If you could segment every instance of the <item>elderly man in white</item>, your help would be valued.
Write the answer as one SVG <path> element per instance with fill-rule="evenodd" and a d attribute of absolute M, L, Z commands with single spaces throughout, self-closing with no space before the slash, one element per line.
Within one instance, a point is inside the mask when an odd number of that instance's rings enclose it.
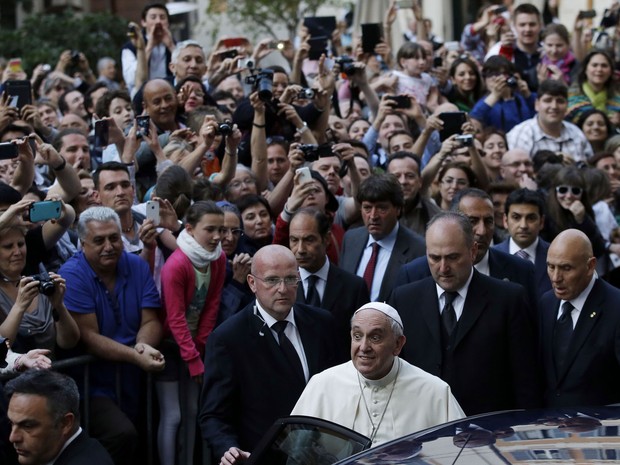
<path fill-rule="evenodd" d="M 374 446 L 416 431 L 449 421 L 459 419 L 465 416 L 450 388 L 444 381 L 412 365 L 398 357 L 405 343 L 402 321 L 397 311 L 386 303 L 370 302 L 356 311 L 351 321 L 351 361 L 328 369 L 312 377 L 293 410 L 292 415 L 306 415 L 318 417 L 343 425 L 371 438 Z"/>

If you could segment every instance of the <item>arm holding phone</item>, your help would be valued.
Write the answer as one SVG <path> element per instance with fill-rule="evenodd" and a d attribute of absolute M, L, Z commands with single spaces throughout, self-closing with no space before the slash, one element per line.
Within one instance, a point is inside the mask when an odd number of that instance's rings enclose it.
<path fill-rule="evenodd" d="M 58 196 L 48 196 L 47 200 L 59 200 L 62 204 L 62 209 L 60 218 L 56 220 L 49 220 L 44 223 L 42 233 L 45 246 L 48 250 L 54 247 L 60 238 L 74 222 L 76 214 L 73 208 L 67 204 Z"/>
<path fill-rule="evenodd" d="M 37 156 L 35 161 L 40 164 L 46 164 L 53 172 L 58 182 L 48 190 L 48 195 L 55 195 L 61 197 L 64 202 L 69 202 L 75 198 L 80 192 L 81 188 L 81 184 L 75 168 L 66 162 L 66 161 L 56 150 L 51 144 L 44 143 L 37 137 L 36 147 L 37 146 Z"/>

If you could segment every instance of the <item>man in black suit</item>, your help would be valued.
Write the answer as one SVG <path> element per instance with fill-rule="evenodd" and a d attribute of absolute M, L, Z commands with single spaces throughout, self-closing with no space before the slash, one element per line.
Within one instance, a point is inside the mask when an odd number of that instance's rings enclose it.
<path fill-rule="evenodd" d="M 473 228 L 474 239 L 477 244 L 477 252 L 474 262 L 474 266 L 481 274 L 505 281 L 515 282 L 527 289 L 529 316 L 534 327 L 538 325 L 536 285 L 534 281 L 534 268 L 532 264 L 491 247 L 495 228 L 493 204 L 489 195 L 480 189 L 470 188 L 459 191 L 454 197 L 451 206 L 451 211 L 459 211 L 469 218 Z M 431 275 L 426 257 L 421 257 L 402 267 L 397 277 L 395 286 L 413 282 L 427 277 Z"/>
<path fill-rule="evenodd" d="M 538 192 L 523 188 L 514 191 L 507 197 L 505 205 L 504 223 L 510 237 L 496 246 L 495 249 L 526 260 L 533 264 L 535 268 L 535 281 L 537 285 L 536 291 L 539 298 L 552 287 L 547 272 L 546 260 L 549 243 L 540 238 L 539 234 L 545 225 L 544 208 L 545 202 L 543 196 Z"/>
<path fill-rule="evenodd" d="M 216 457 L 225 465 L 230 465 L 244 461 L 265 432 L 275 420 L 289 414 L 311 376 L 333 365 L 334 347 L 333 317 L 327 311 L 295 302 L 299 278 L 295 256 L 288 248 L 278 245 L 269 245 L 262 248 L 254 255 L 248 283 L 256 298 L 255 302 L 226 320 L 208 338 L 205 353 L 205 369 L 200 416 L 200 423 L 204 437 L 209 443 Z"/>
<path fill-rule="evenodd" d="M 425 251 L 424 239 L 419 235 L 399 224 L 398 220 L 404 204 L 404 198 L 402 188 L 396 178 L 389 174 L 375 174 L 366 179 L 359 188 L 357 199 L 361 207 L 362 218 L 365 226 L 349 230 L 345 235 L 339 264 L 343 269 L 363 278 L 369 288 L 371 301 L 385 301 L 390 294 L 401 266 L 416 258 L 424 255 Z"/>
<path fill-rule="evenodd" d="M 326 214 L 313 208 L 306 208 L 297 211 L 291 219 L 289 229 L 289 237 L 290 249 L 294 254 L 298 264 L 301 282 L 297 289 L 297 302 L 303 303 L 328 310 L 334 317 L 336 321 L 335 329 L 337 334 L 338 356 L 338 361 L 345 361 L 350 359 L 350 321 L 355 311 L 370 300 L 367 287 L 362 278 L 341 269 L 329 262 L 326 252 L 330 234 L 331 221 Z"/>
<path fill-rule="evenodd" d="M 389 303 L 399 311 L 409 344 L 403 351 L 403 358 L 412 364 L 440 377 L 450 385 L 455 396 L 467 415 L 506 409 L 538 407 L 541 402 L 537 350 L 533 329 L 523 309 L 528 307 L 525 291 L 521 286 L 487 277 L 475 270 L 473 264 L 478 250 L 470 220 L 458 212 L 442 212 L 432 219 L 426 233 L 427 257 L 432 277 L 399 287 L 394 290 Z"/>
<path fill-rule="evenodd" d="M 88 437 L 87 433 L 80 428 L 79 393 L 75 380 L 56 372 L 45 370 L 37 371 L 31 370 L 8 382 L 5 388 L 6 395 L 9 400 L 8 417 L 12 425 L 9 441 L 14 445 L 20 464 L 39 465 L 54 463 L 54 465 L 114 465 L 108 453 L 98 441 Z"/>
<path fill-rule="evenodd" d="M 541 300 L 542 320 L 542 348 L 546 382 L 545 404 L 552 407 L 601 405 L 620 402 L 620 290 L 611 286 L 595 275 L 596 262 L 590 241 L 584 233 L 573 228 L 562 232 L 552 241 L 547 256 L 547 267 L 553 290 L 546 293 Z"/>

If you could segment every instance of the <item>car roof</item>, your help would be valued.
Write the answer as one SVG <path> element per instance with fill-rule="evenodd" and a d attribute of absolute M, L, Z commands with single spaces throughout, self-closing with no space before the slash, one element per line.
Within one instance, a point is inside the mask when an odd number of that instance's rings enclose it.
<path fill-rule="evenodd" d="M 336 465 L 345 465 L 450 464 L 468 464 L 545 463 L 573 463 L 588 464 L 613 463 L 620 464 L 620 405 L 598 407 L 526 410 L 514 410 L 473 416 L 434 427 L 394 440 L 340 461 Z"/>

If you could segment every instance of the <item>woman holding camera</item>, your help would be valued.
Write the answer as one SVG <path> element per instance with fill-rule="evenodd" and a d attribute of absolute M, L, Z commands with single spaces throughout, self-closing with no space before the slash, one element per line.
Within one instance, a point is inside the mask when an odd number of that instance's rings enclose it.
<path fill-rule="evenodd" d="M 531 93 L 526 82 L 518 76 L 515 65 L 504 57 L 499 55 L 490 57 L 483 65 L 482 74 L 489 93 L 475 104 L 469 116 L 481 122 L 486 127 L 490 126 L 508 133 L 516 125 L 534 116 L 536 95 Z"/>
<path fill-rule="evenodd" d="M 25 352 L 34 349 L 47 349 L 52 350 L 57 346 L 66 349 L 74 347 L 79 340 L 80 335 L 78 327 L 66 308 L 63 299 L 66 287 L 65 281 L 60 275 L 53 273 L 48 274 L 44 272 L 34 276 L 21 276 L 26 263 L 26 251 L 25 230 L 19 227 L 13 227 L 4 231 L 0 237 L 0 336 L 13 341 L 14 350 Z"/>

